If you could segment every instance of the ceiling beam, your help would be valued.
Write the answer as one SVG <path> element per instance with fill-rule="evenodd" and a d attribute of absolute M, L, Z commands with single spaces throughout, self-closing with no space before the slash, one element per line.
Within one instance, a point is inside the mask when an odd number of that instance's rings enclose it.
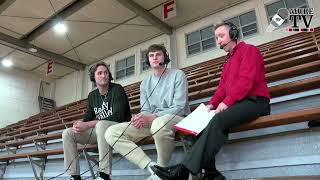
<path fill-rule="evenodd" d="M 55 53 L 46 50 L 38 47 L 31 44 L 26 40 L 20 40 L 0 32 L 0 44 L 4 45 L 11 48 L 24 52 L 43 59 L 50 60 L 54 61 L 54 62 L 71 68 L 77 70 L 82 70 L 84 69 L 86 65 L 82 63 L 75 61 L 71 59 Z M 28 49 L 33 48 L 37 50 L 37 52 L 32 52 Z"/>
<path fill-rule="evenodd" d="M 37 27 L 32 31 L 25 35 L 24 39 L 27 39 L 27 41 L 31 41 L 35 39 L 53 27 L 58 22 L 62 21 L 82 8 L 93 1 L 95 0 L 75 0 L 75 1 L 69 4 L 55 13 L 55 14 L 46 20 Z"/>
<path fill-rule="evenodd" d="M 154 15 L 132 0 L 116 0 L 125 7 L 137 14 L 137 15 L 141 17 L 151 24 L 156 27 L 164 33 L 169 35 L 172 34 L 172 27 L 162 21 Z"/>
<path fill-rule="evenodd" d="M 0 14 L 4 12 L 8 7 L 16 1 L 17 0 L 0 0 Z"/>

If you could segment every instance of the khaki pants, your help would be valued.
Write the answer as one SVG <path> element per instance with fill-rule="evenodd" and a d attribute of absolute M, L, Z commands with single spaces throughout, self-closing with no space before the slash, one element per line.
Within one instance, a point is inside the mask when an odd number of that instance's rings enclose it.
<path fill-rule="evenodd" d="M 113 149 L 118 152 L 122 155 L 126 157 L 128 160 L 137 165 L 142 169 L 146 167 L 151 160 L 143 151 L 139 146 L 138 148 L 135 143 L 141 140 L 146 137 L 153 135 L 157 152 L 157 162 L 160 166 L 167 167 L 170 160 L 171 155 L 175 147 L 174 143 L 175 135 L 175 129 L 172 127 L 184 118 L 177 116 L 176 115 L 173 119 L 173 115 L 165 115 L 157 118 L 152 122 L 151 127 L 141 128 L 138 129 L 136 128 L 128 122 L 121 123 L 108 128 L 105 134 L 106 141 L 112 146 L 113 144 Z M 125 131 L 123 134 L 124 129 Z M 120 136 L 123 133 L 121 137 Z"/>
<path fill-rule="evenodd" d="M 63 141 L 64 157 L 64 165 L 66 170 L 69 166 L 68 172 L 69 175 L 80 175 L 80 168 L 77 147 L 77 143 L 83 144 L 87 143 L 92 144 L 98 144 L 99 158 L 99 169 L 98 167 L 99 172 L 103 172 L 107 174 L 111 174 L 112 153 L 112 149 L 106 141 L 104 135 L 107 129 L 111 126 L 117 124 L 117 122 L 103 120 L 97 122 L 95 128 L 91 128 L 83 132 L 79 133 L 74 133 L 71 128 L 64 130 L 62 136 Z M 89 139 L 91 131 L 92 132 L 90 140 Z M 101 159 L 104 157 L 103 161 Z"/>

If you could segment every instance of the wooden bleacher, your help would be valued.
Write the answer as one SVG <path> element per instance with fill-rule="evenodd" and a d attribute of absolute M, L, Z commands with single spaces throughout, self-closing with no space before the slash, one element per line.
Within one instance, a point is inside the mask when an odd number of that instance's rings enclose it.
<path fill-rule="evenodd" d="M 267 82 L 270 84 L 278 81 L 316 72 L 320 72 L 320 58 L 319 54 L 320 30 L 318 27 L 314 33 L 301 33 L 287 37 L 261 45 L 259 47 L 264 57 L 265 62 Z M 73 122 L 81 119 L 85 112 L 86 104 L 86 100 L 82 100 L 59 107 L 47 112 L 40 113 L 18 122 L 10 125 L 0 130 L 0 147 L 4 149 L 13 147 L 18 148 L 22 145 L 36 143 L 45 143 L 50 140 L 61 139 L 61 132 L 54 132 L 72 126 Z M 225 56 L 188 67 L 182 69 L 186 74 L 189 85 L 189 99 L 192 110 L 202 102 L 208 102 L 208 97 L 212 96 L 218 85 L 221 72 L 220 66 L 224 63 Z M 254 121 L 231 130 L 237 132 L 268 127 L 288 124 L 320 119 L 320 107 L 316 107 L 292 112 L 287 112 L 261 117 Z M 273 98 L 320 88 L 320 76 L 295 80 L 290 82 L 277 84 L 269 87 L 271 96 Z M 18 158 L 41 157 L 45 158 L 51 155 L 62 154 L 64 150 L 60 149 L 47 149 L 30 152 L 4 155 L 0 156 L 0 161 L 7 162 Z M 140 109 L 139 93 L 140 82 L 125 87 L 133 113 L 137 113 Z M 90 150 L 96 149 L 96 145 L 88 145 L 85 149 Z M 84 150 L 80 146 L 79 151 Z"/>

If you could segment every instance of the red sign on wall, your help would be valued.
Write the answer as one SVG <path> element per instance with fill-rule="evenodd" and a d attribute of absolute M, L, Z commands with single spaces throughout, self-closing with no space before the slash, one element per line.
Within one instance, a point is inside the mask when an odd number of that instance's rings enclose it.
<path fill-rule="evenodd" d="M 169 1 L 163 4 L 163 20 L 167 20 L 171 18 L 176 16 L 177 15 L 176 10 L 176 1 L 174 0 L 170 0 L 172 1 Z"/>
<path fill-rule="evenodd" d="M 48 61 L 47 68 L 47 70 L 46 75 L 50 75 L 53 71 L 54 67 L 54 61 Z"/>

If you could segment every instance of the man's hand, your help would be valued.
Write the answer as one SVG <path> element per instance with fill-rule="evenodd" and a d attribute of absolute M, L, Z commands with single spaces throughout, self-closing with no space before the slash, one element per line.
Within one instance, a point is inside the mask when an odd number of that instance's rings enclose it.
<path fill-rule="evenodd" d="M 79 133 L 80 133 L 90 128 L 88 123 L 86 122 L 80 121 L 76 121 L 73 125 L 72 130 L 74 131 L 72 132 Z"/>
<path fill-rule="evenodd" d="M 222 111 L 227 109 L 229 107 L 226 105 L 222 102 L 221 102 L 216 109 L 216 113 L 218 113 Z"/>
<path fill-rule="evenodd" d="M 213 105 L 206 105 L 207 109 L 208 113 L 209 112 L 213 109 Z"/>
<path fill-rule="evenodd" d="M 157 117 L 154 114 L 146 115 L 140 113 L 136 115 L 133 115 L 132 120 L 131 118 L 132 124 L 132 125 L 136 127 L 137 128 L 145 127 L 150 124 L 152 123 L 152 121 Z"/>

